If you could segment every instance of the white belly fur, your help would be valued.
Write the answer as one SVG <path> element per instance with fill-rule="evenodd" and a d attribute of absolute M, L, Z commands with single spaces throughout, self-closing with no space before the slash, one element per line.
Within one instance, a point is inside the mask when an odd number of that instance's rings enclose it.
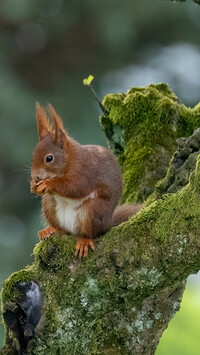
<path fill-rule="evenodd" d="M 63 197 L 58 195 L 54 195 L 54 196 L 56 203 L 56 214 L 60 225 L 63 229 L 72 234 L 76 234 L 77 226 L 76 222 L 78 213 L 79 213 L 79 209 L 84 201 L 87 199 L 92 198 L 92 199 L 96 196 L 94 195 L 96 194 L 92 193 L 86 197 L 82 199 L 71 199 Z"/>

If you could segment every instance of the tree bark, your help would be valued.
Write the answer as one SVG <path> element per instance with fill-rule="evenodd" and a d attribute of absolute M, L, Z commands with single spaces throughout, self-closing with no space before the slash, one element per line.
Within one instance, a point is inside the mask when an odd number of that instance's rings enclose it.
<path fill-rule="evenodd" d="M 143 210 L 126 222 L 114 228 L 95 241 L 95 252 L 90 252 L 87 259 L 82 260 L 74 258 L 75 238 L 68 236 L 53 236 L 46 241 L 38 243 L 33 251 L 35 259 L 32 265 L 10 276 L 4 283 L 2 293 L 2 301 L 7 333 L 4 347 L 0 354 L 67 354 L 72 355 L 85 354 L 125 354 L 154 354 L 161 335 L 171 319 L 179 308 L 187 277 L 192 273 L 196 273 L 200 267 L 200 225 L 199 210 L 200 188 L 200 160 L 196 160 L 200 146 L 199 130 L 187 139 L 176 142 L 177 137 L 188 136 L 200 125 L 200 105 L 190 110 L 180 103 L 166 85 L 154 85 L 141 89 L 131 89 L 127 94 L 109 95 L 104 99 L 103 104 L 109 113 L 101 117 L 101 123 L 111 146 L 117 155 L 123 171 L 125 184 L 123 201 L 145 201 Z M 187 176 L 176 188 L 172 188 L 177 176 Z M 175 149 L 176 151 L 168 169 L 169 162 Z"/>

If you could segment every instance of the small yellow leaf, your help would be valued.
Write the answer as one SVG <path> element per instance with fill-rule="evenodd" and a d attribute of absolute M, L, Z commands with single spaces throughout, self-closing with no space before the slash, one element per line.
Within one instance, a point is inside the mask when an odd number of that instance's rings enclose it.
<path fill-rule="evenodd" d="M 83 79 L 83 84 L 87 86 L 89 86 L 93 80 L 94 78 L 94 76 L 93 75 L 89 75 L 88 78 Z"/>

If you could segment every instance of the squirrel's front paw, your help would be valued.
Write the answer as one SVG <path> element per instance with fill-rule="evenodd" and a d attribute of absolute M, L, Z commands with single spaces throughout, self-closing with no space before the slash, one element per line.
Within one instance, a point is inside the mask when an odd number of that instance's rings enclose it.
<path fill-rule="evenodd" d="M 36 193 L 38 196 L 42 195 L 51 191 L 49 184 L 49 180 L 47 178 L 46 180 L 42 180 L 37 183 L 36 186 Z"/>
<path fill-rule="evenodd" d="M 40 240 L 44 240 L 48 239 L 51 235 L 56 233 L 61 234 L 62 232 L 57 229 L 53 227 L 48 227 L 38 232 L 38 236 Z"/>
<path fill-rule="evenodd" d="M 30 190 L 32 194 L 35 194 L 37 190 L 37 184 L 35 180 L 32 180 L 30 183 Z"/>

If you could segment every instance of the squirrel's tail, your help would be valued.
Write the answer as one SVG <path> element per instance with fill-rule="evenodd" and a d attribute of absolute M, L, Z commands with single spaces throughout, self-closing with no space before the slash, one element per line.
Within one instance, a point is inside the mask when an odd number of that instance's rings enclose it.
<path fill-rule="evenodd" d="M 142 205 L 138 204 L 131 205 L 127 204 L 122 204 L 124 205 L 118 205 L 115 209 L 112 216 L 112 226 L 116 226 L 128 220 L 128 219 L 142 209 Z"/>

